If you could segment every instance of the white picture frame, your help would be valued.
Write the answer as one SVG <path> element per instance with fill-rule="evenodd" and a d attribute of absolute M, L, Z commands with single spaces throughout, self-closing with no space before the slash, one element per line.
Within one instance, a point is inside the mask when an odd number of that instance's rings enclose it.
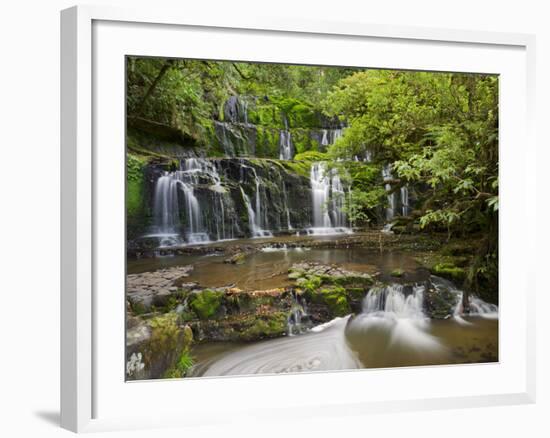
<path fill-rule="evenodd" d="M 361 415 L 365 413 L 529 403 L 535 400 L 535 345 L 534 274 L 520 253 L 534 246 L 535 227 L 515 234 L 526 214 L 522 205 L 534 197 L 535 177 L 526 167 L 535 162 L 534 119 L 534 36 L 528 35 L 346 23 L 267 18 L 228 22 L 222 17 L 193 16 L 179 11 L 117 9 L 108 7 L 79 6 L 62 11 L 61 16 L 61 327 L 61 426 L 75 432 L 201 424 L 214 416 L 221 422 L 254 416 L 268 421 L 283 413 L 294 418 L 333 415 Z M 503 152 L 501 174 L 501 252 L 502 325 L 500 339 L 503 358 L 492 369 L 482 365 L 326 373 L 328 397 L 297 405 L 284 405 L 283 393 L 299 381 L 311 389 L 324 382 L 322 374 L 218 379 L 196 379 L 186 383 L 186 390 L 210 393 L 209 416 L 204 415 L 207 401 L 197 397 L 192 411 L 182 406 L 148 408 L 149 416 L 123 407 L 139 394 L 147 397 L 164 393 L 169 400 L 179 382 L 112 383 L 124 373 L 114 365 L 124 348 L 122 320 L 123 307 L 104 294 L 107 285 L 120 286 L 120 301 L 124 303 L 124 277 L 120 277 L 121 244 L 105 243 L 108 235 L 115 242 L 120 236 L 124 186 L 120 188 L 124 138 L 121 134 L 124 106 L 109 105 L 124 95 L 124 81 L 120 78 L 121 54 L 171 56 L 187 56 L 168 44 L 159 52 L 164 37 L 188 39 L 193 32 L 205 39 L 225 38 L 251 42 L 249 52 L 234 46 L 225 56 L 246 60 L 282 61 L 295 62 L 302 56 L 310 57 L 303 63 L 332 63 L 314 51 L 321 44 L 371 47 L 374 61 L 369 67 L 416 68 L 430 70 L 472 71 L 501 74 L 501 148 Z M 411 379 L 477 379 L 486 379 L 476 392 L 469 387 L 421 389 L 412 384 L 406 394 L 397 387 Z M 242 392 L 241 404 L 225 412 L 212 399 L 212 393 L 223 386 L 226 391 Z M 516 161 L 521 182 L 513 187 L 506 183 L 507 165 L 515 160 L 505 152 L 518 141 L 522 146 L 522 157 Z M 198 36 L 189 55 L 225 59 Z M 368 383 L 371 396 L 337 394 L 334 388 Z M 245 400 L 259 387 L 272 392 L 274 406 L 258 406 L 257 399 Z M 259 39 L 274 48 L 274 41 L 297 46 L 284 55 L 274 49 L 261 51 L 253 48 Z M 391 373 L 397 388 L 389 388 L 385 397 L 376 394 L 376 382 L 383 382 L 385 373 Z M 514 306 L 514 336 L 507 328 L 511 317 L 510 288 L 519 289 Z M 354 56 L 343 49 L 333 63 L 342 65 Z M 112 137 L 113 149 L 97 148 Z M 413 52 L 421 59 L 435 58 L 431 63 L 411 59 Z M 517 346 L 514 357 L 509 353 L 508 342 Z M 139 38 L 146 30 L 148 45 Z M 114 220 L 106 221 L 106 212 L 112 213 Z M 300 44 L 310 51 L 300 53 Z M 121 330 L 120 336 L 105 336 Z M 514 265 L 514 273 L 503 269 Z M 114 260 L 103 257 L 109 251 Z M 110 71 L 112 59 L 117 66 Z"/>

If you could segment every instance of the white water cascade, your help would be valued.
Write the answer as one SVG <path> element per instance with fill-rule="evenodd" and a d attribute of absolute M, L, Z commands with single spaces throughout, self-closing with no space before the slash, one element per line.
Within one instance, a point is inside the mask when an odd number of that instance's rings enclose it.
<path fill-rule="evenodd" d="M 408 187 L 406 186 L 402 186 L 400 190 L 401 200 L 402 210 L 402 214 L 403 216 L 407 216 L 410 212 L 409 199 L 409 194 Z"/>
<path fill-rule="evenodd" d="M 233 227 L 226 227 L 226 222 L 224 202 L 225 189 L 221 186 L 221 180 L 215 165 L 212 161 L 198 158 L 190 158 L 181 161 L 179 170 L 164 173 L 156 182 L 153 207 L 154 219 L 153 232 L 144 237 L 158 237 L 161 246 L 171 246 L 183 244 L 197 244 L 210 242 L 212 238 L 223 240 L 233 238 Z M 207 223 L 196 191 L 197 187 L 208 187 L 210 195 L 207 202 L 213 202 L 217 209 L 217 214 Z"/>
<path fill-rule="evenodd" d="M 431 279 L 433 285 L 440 294 L 442 290 L 446 290 L 453 294 L 455 298 L 455 305 L 453 309 L 453 316 L 459 323 L 468 324 L 468 322 L 462 317 L 467 316 L 480 317 L 490 319 L 498 319 L 498 307 L 494 304 L 485 302 L 474 294 L 470 293 L 468 295 L 469 310 L 468 315 L 464 315 L 463 302 L 463 291 L 459 289 L 450 281 L 440 277 L 432 276 Z"/>
<path fill-rule="evenodd" d="M 327 172 L 327 166 L 325 162 L 316 162 L 312 164 L 310 172 L 310 181 L 312 194 L 313 227 L 306 230 L 308 234 L 315 235 L 322 235 L 352 233 L 352 230 L 346 225 L 347 219 L 343 210 L 346 194 L 338 172 L 335 168 Z"/>
<path fill-rule="evenodd" d="M 249 222 L 249 227 L 252 233 L 252 237 L 258 238 L 263 237 L 272 237 L 273 235 L 271 231 L 262 229 L 262 222 L 261 199 L 258 193 L 259 193 L 259 187 L 257 184 L 256 189 L 256 211 L 252 206 L 249 196 L 243 190 L 242 185 L 240 188 L 242 194 L 243 200 L 247 209 L 248 218 Z"/>
<path fill-rule="evenodd" d="M 392 187 L 390 183 L 389 183 L 393 178 L 390 164 L 385 164 L 382 170 L 382 174 L 385 185 L 385 189 L 388 194 L 387 196 L 388 200 L 388 206 L 386 209 L 386 220 L 391 221 L 394 217 L 395 213 L 396 201 L 396 194 L 392 191 Z"/>
<path fill-rule="evenodd" d="M 287 225 L 287 227 L 288 231 L 294 230 L 291 224 L 290 211 L 289 207 L 288 206 L 288 197 L 285 182 L 282 182 L 283 196 L 284 206 Z"/>
<path fill-rule="evenodd" d="M 423 351 L 430 354 L 442 352 L 444 348 L 437 338 L 428 332 L 430 322 L 423 311 L 425 287 L 420 285 L 406 287 L 399 284 L 394 284 L 386 286 L 371 288 L 363 302 L 363 311 L 351 322 L 351 329 L 361 332 L 367 336 L 370 332 L 376 337 L 386 339 L 386 348 L 407 346 L 417 351 Z"/>
<path fill-rule="evenodd" d="M 320 142 L 321 150 L 325 150 L 327 146 L 328 146 L 336 142 L 340 138 L 342 137 L 343 133 L 343 129 L 340 128 L 336 129 L 321 129 L 321 138 Z"/>
<path fill-rule="evenodd" d="M 408 186 L 404 185 L 400 188 L 399 195 L 392 187 L 391 182 L 393 179 L 392 169 L 391 164 L 385 164 L 382 170 L 383 179 L 385 183 L 385 189 L 387 193 L 388 205 L 386 209 L 386 221 L 389 222 L 393 220 L 396 214 L 401 214 L 402 216 L 406 216 L 410 214 L 409 190 Z"/>
<path fill-rule="evenodd" d="M 279 136 L 279 158 L 282 160 L 291 160 L 293 157 L 293 150 L 291 137 L 291 133 L 287 130 L 281 130 Z"/>

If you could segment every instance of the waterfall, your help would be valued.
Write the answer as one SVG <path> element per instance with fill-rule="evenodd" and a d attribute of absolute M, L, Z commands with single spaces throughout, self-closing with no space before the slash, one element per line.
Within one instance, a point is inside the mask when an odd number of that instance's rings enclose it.
<path fill-rule="evenodd" d="M 224 105 L 224 120 L 228 122 L 234 123 L 241 123 L 248 124 L 248 103 L 246 99 L 238 96 L 230 96 Z"/>
<path fill-rule="evenodd" d="M 322 129 L 320 135 L 318 139 L 320 147 L 320 150 L 326 150 L 327 146 L 335 143 L 338 139 L 342 137 L 343 133 L 343 129 L 339 128 L 337 129 Z"/>
<path fill-rule="evenodd" d="M 153 207 L 154 223 L 153 232 L 144 237 L 156 237 L 160 239 L 160 246 L 171 246 L 185 243 L 189 244 L 208 243 L 215 237 L 217 241 L 233 238 L 234 226 L 226 227 L 226 202 L 227 196 L 214 162 L 210 160 L 195 158 L 189 158 L 181 161 L 179 170 L 172 172 L 165 172 L 156 182 Z M 216 206 L 216 213 L 212 214 L 212 206 Z M 209 213 L 208 217 L 204 216 Z"/>
<path fill-rule="evenodd" d="M 431 282 L 439 294 L 446 290 L 454 296 L 454 305 L 452 315 L 459 323 L 468 324 L 468 322 L 461 317 L 464 316 L 463 309 L 463 291 L 459 289 L 449 280 L 436 276 L 431 276 Z M 476 294 L 468 293 L 469 309 L 468 316 L 477 316 L 490 319 L 498 318 L 498 306 L 484 301 L 475 295 Z"/>
<path fill-rule="evenodd" d="M 411 345 L 414 349 L 432 353 L 442 351 L 444 348 L 435 336 L 428 333 L 429 325 L 429 320 L 424 313 L 424 295 L 425 289 L 424 285 L 406 286 L 398 284 L 393 284 L 385 286 L 375 287 L 370 289 L 363 301 L 363 309 L 361 314 L 352 321 L 352 330 L 358 330 L 368 336 L 370 332 L 376 337 L 386 338 L 388 343 L 386 348 L 391 349 L 398 345 Z"/>
<path fill-rule="evenodd" d="M 312 194 L 313 227 L 307 230 L 308 234 L 328 234 L 351 233 L 351 229 L 346 227 L 346 216 L 343 210 L 345 199 L 345 191 L 337 169 L 327 170 L 326 162 L 314 162 L 311 167 L 310 174 L 310 181 Z"/>
<path fill-rule="evenodd" d="M 388 194 L 387 196 L 388 200 L 388 206 L 386 209 L 386 220 L 391 221 L 394 217 L 395 213 L 396 201 L 396 194 L 392 190 L 392 185 L 387 181 L 391 181 L 393 178 L 391 170 L 391 164 L 385 164 L 382 170 L 382 174 L 385 185 L 385 189 Z"/>
<path fill-rule="evenodd" d="M 323 129 L 322 132 L 321 146 L 326 147 L 328 144 L 329 146 L 328 135 L 328 131 L 327 129 Z"/>
<path fill-rule="evenodd" d="M 287 227 L 288 231 L 293 230 L 293 228 L 291 224 L 290 214 L 290 210 L 288 206 L 288 198 L 286 189 L 286 185 L 284 181 L 281 181 L 283 192 L 283 198 L 285 214 L 286 215 Z"/>
<path fill-rule="evenodd" d="M 281 130 L 279 136 L 279 159 L 284 160 L 291 160 L 293 157 L 293 150 L 291 138 L 291 133 L 287 130 Z"/>
<path fill-rule="evenodd" d="M 262 225 L 261 204 L 259 193 L 259 184 L 256 187 L 256 211 L 252 206 L 249 196 L 243 190 L 242 186 L 240 186 L 240 190 L 242 194 L 243 200 L 247 209 L 249 223 L 249 227 L 253 237 L 272 237 L 273 235 L 271 231 L 266 230 L 262 229 Z"/>
<path fill-rule="evenodd" d="M 423 307 L 423 303 L 425 287 L 421 285 L 417 285 L 413 286 L 409 293 L 405 293 L 405 286 L 398 284 L 393 284 L 385 287 L 372 288 L 363 300 L 363 313 L 368 315 L 373 314 L 387 316 L 383 314 L 390 314 L 395 317 L 404 318 L 421 319 L 425 318 Z"/>
<path fill-rule="evenodd" d="M 372 151 L 367 149 L 365 152 L 363 161 L 366 162 L 372 162 L 373 156 L 373 155 Z"/>
<path fill-rule="evenodd" d="M 301 300 L 297 294 L 293 292 L 292 295 L 293 302 L 287 321 L 287 328 L 288 336 L 292 336 L 300 334 L 304 332 L 307 328 L 305 324 L 308 320 L 307 305 L 305 300 Z"/>
<path fill-rule="evenodd" d="M 410 212 L 409 201 L 409 196 L 408 187 L 406 186 L 402 186 L 400 190 L 401 200 L 402 210 L 402 214 L 403 216 L 407 216 Z"/>

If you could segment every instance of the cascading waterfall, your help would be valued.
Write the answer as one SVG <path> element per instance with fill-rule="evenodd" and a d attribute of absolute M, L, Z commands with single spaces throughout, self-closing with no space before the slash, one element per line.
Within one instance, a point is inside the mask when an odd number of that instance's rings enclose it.
<path fill-rule="evenodd" d="M 308 318 L 307 307 L 305 300 L 301 300 L 297 294 L 292 293 L 293 303 L 287 321 L 287 332 L 288 336 L 292 336 L 304 333 L 307 328 L 305 324 Z"/>
<path fill-rule="evenodd" d="M 221 180 L 214 162 L 205 159 L 189 158 L 180 162 L 180 169 L 173 172 L 166 172 L 157 180 L 154 193 L 154 221 L 153 232 L 144 237 L 157 237 L 160 241 L 160 246 L 171 246 L 185 243 L 194 244 L 210 242 L 212 238 L 223 240 L 233 238 L 234 226 L 226 226 L 225 204 L 226 194 L 221 184 Z M 203 213 L 208 210 L 209 204 L 218 206 L 216 214 L 206 220 Z M 196 189 L 202 189 L 204 193 L 199 197 Z"/>
<path fill-rule="evenodd" d="M 423 310 L 425 285 L 405 286 L 398 284 L 392 284 L 387 286 L 375 287 L 370 289 L 363 301 L 363 311 L 351 323 L 351 330 L 359 331 L 366 335 L 372 334 L 379 339 L 385 339 L 385 348 L 391 349 L 397 346 L 406 345 L 415 349 L 433 353 L 442 351 L 443 347 L 436 337 L 428 333 L 429 325 L 429 320 L 425 315 Z"/>
<path fill-rule="evenodd" d="M 259 186 L 257 184 L 256 189 L 256 211 L 252 206 L 249 196 L 243 190 L 242 185 L 240 188 L 242 194 L 243 200 L 247 209 L 249 223 L 249 227 L 251 231 L 253 237 L 271 237 L 273 236 L 272 232 L 268 230 L 264 230 L 262 227 L 262 221 L 260 196 L 258 194 L 259 190 Z"/>
<path fill-rule="evenodd" d="M 328 146 L 336 142 L 343 135 L 343 131 L 342 127 L 337 129 L 322 129 L 321 131 L 319 145 L 320 143 L 321 150 L 326 150 L 327 146 Z"/>
<path fill-rule="evenodd" d="M 293 149 L 291 137 L 291 133 L 287 130 L 281 130 L 279 136 L 279 158 L 282 160 L 291 160 L 293 157 Z"/>
<path fill-rule="evenodd" d="M 306 230 L 309 234 L 315 235 L 322 234 L 331 234 L 352 233 L 351 229 L 346 226 L 346 216 L 343 210 L 346 194 L 337 169 L 334 168 L 328 171 L 326 162 L 314 162 L 311 167 L 310 174 L 310 181 L 312 194 L 313 227 Z"/>
<path fill-rule="evenodd" d="M 172 175 L 167 172 L 157 180 L 154 197 L 154 222 L 153 233 L 149 234 L 149 237 L 154 237 L 159 239 L 160 246 L 171 246 L 182 242 L 179 237 L 179 223 L 180 225 L 177 190 L 177 181 Z"/>
<path fill-rule="evenodd" d="M 289 231 L 294 229 L 293 228 L 291 224 L 290 214 L 290 210 L 288 206 L 288 198 L 286 189 L 286 185 L 284 181 L 282 181 L 283 197 L 284 207 L 287 225 L 287 228 Z"/>
<path fill-rule="evenodd" d="M 401 318 L 424 319 L 423 303 L 425 287 L 422 285 L 409 286 L 406 292 L 406 286 L 399 284 L 391 284 L 391 285 L 380 287 L 374 287 L 370 289 L 363 301 L 363 313 L 367 315 L 387 316 L 384 314 L 390 314 L 396 317 Z"/>
<path fill-rule="evenodd" d="M 407 216 L 410 212 L 409 201 L 409 196 L 408 187 L 406 186 L 402 186 L 400 190 L 401 200 L 402 210 L 402 214 L 403 216 Z"/>
<path fill-rule="evenodd" d="M 391 184 L 393 177 L 391 164 L 385 164 L 382 170 L 382 174 L 385 185 L 385 189 L 387 193 L 388 205 L 386 209 L 386 221 L 389 222 L 393 220 L 396 214 L 400 214 L 403 216 L 409 215 L 411 210 L 409 200 L 409 189 L 407 185 L 400 186 L 399 196 L 393 188 Z"/>
<path fill-rule="evenodd" d="M 463 303 L 463 291 L 459 289 L 450 281 L 440 277 L 432 276 L 431 281 L 436 290 L 440 293 L 444 290 L 451 292 L 454 296 L 455 304 L 453 310 L 453 316 L 458 322 L 467 323 L 467 321 L 463 318 L 464 314 Z M 494 304 L 485 302 L 474 294 L 468 293 L 468 299 L 469 309 L 468 316 L 477 316 L 490 319 L 498 319 L 498 307 Z"/>
<path fill-rule="evenodd" d="M 387 196 L 388 200 L 388 206 L 386 209 L 386 220 L 391 221 L 394 217 L 395 213 L 396 201 L 395 191 L 392 191 L 392 187 L 390 183 L 389 183 L 393 178 L 390 164 L 385 164 L 382 170 L 382 174 L 385 185 L 385 189 L 388 194 Z"/>

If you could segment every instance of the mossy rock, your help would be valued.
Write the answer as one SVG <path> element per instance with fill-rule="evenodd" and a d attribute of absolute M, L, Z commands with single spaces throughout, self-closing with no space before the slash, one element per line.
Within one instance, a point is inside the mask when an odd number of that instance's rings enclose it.
<path fill-rule="evenodd" d="M 133 355 L 139 355 L 143 362 L 144 367 L 142 371 L 139 375 L 129 375 L 128 378 L 160 378 L 164 376 L 167 371 L 175 367 L 181 355 L 190 348 L 193 342 L 193 333 L 190 327 L 186 325 L 181 326 L 179 317 L 176 313 L 172 312 L 166 314 L 154 317 L 142 323 L 140 327 L 147 336 L 142 337 L 139 341 L 127 346 L 127 353 L 128 359 Z"/>
<path fill-rule="evenodd" d="M 202 291 L 191 296 L 189 305 L 198 317 L 198 318 L 203 320 L 211 318 L 215 316 L 221 307 L 222 301 L 224 295 L 223 292 L 215 291 L 208 289 Z"/>
<path fill-rule="evenodd" d="M 452 315 L 456 302 L 456 296 L 450 291 L 447 289 L 436 290 L 431 288 L 426 291 L 424 305 L 426 309 L 426 313 L 432 318 L 439 319 L 445 319 Z"/>
<path fill-rule="evenodd" d="M 451 280 L 459 282 L 463 281 L 466 277 L 466 271 L 462 268 L 455 265 L 451 263 L 439 263 L 434 265 L 431 271 L 432 273 Z"/>
<path fill-rule="evenodd" d="M 176 362 L 174 366 L 167 370 L 164 374 L 163 378 L 181 378 L 185 377 L 194 364 L 194 359 L 186 348 L 181 354 L 179 358 Z"/>
<path fill-rule="evenodd" d="M 322 288 L 311 295 L 312 301 L 318 304 L 322 304 L 326 305 L 332 317 L 344 316 L 351 313 L 351 308 L 346 290 L 342 287 L 332 287 L 330 288 Z"/>
<path fill-rule="evenodd" d="M 235 254 L 227 259 L 224 260 L 224 263 L 229 264 L 236 264 L 241 265 L 239 264 L 244 264 L 246 259 L 246 254 L 242 252 L 240 252 Z"/>
<path fill-rule="evenodd" d="M 286 312 L 275 312 L 267 315 L 256 316 L 250 320 L 248 326 L 243 328 L 239 335 L 239 339 L 245 341 L 253 341 L 266 338 L 271 338 L 283 336 L 286 332 L 288 318 Z"/>
<path fill-rule="evenodd" d="M 399 268 L 392 270 L 390 274 L 394 277 L 403 277 L 405 273 L 405 271 Z"/>

